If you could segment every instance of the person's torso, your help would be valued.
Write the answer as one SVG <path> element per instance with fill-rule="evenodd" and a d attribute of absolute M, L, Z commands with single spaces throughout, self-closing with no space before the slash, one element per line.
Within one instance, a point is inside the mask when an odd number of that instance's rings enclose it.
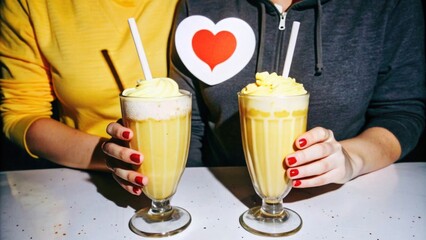
<path fill-rule="evenodd" d="M 105 130 L 106 124 L 120 118 L 119 95 L 124 88 L 134 87 L 137 80 L 144 78 L 127 20 L 132 17 L 136 20 L 153 77 L 163 77 L 167 75 L 167 68 L 166 55 L 168 38 L 176 1 L 117 1 L 80 1 L 64 2 L 60 1 L 34 2 L 29 2 L 30 16 L 34 24 L 36 37 L 43 55 L 51 65 L 50 70 L 54 92 L 61 106 L 60 119 L 68 125 L 96 135 L 106 135 Z"/>
<path fill-rule="evenodd" d="M 285 30 L 279 30 L 280 16 L 269 8 L 266 9 L 264 34 L 259 27 L 262 23 L 260 6 L 252 1 L 226 1 L 226 3 L 209 5 L 207 2 L 187 1 L 188 17 L 201 15 L 211 20 L 217 28 L 208 30 L 215 33 L 217 37 L 211 41 L 218 41 L 219 23 L 234 18 L 240 19 L 249 25 L 255 37 L 255 45 L 251 57 L 244 66 L 231 77 L 224 81 L 213 85 L 208 83 L 211 79 L 199 80 L 199 89 L 208 112 L 206 118 L 212 128 L 213 134 L 225 151 L 230 153 L 227 157 L 233 161 L 238 158 L 241 164 L 243 160 L 240 140 L 239 123 L 237 93 L 246 85 L 253 82 L 256 70 L 282 73 L 289 40 L 292 22 L 297 21 L 301 23 L 289 76 L 304 84 L 310 95 L 308 130 L 318 125 L 335 131 L 337 140 L 355 136 L 359 133 L 365 122 L 365 114 L 377 80 L 381 60 L 383 38 L 386 25 L 385 16 L 390 5 L 384 1 L 367 3 L 361 0 L 357 1 L 331 0 L 323 4 L 321 17 L 322 57 L 324 67 L 321 75 L 317 75 L 315 71 L 318 38 L 315 32 L 318 12 L 316 7 L 295 8 L 288 11 L 285 18 Z M 238 35 L 238 29 L 227 26 L 223 29 Z M 228 64 L 226 59 L 220 63 L 216 60 L 217 68 Z M 262 67 L 258 67 L 259 50 L 263 61 Z M 234 54 L 241 54 L 242 62 L 246 56 L 236 48 Z M 194 75 L 204 77 L 200 74 L 196 75 L 197 69 L 190 70 Z M 251 51 L 252 46 L 245 46 L 245 51 Z M 232 63 L 231 68 L 239 68 L 238 64 Z M 263 49 L 258 47 L 263 40 Z M 205 61 L 214 61 L 205 57 Z"/>

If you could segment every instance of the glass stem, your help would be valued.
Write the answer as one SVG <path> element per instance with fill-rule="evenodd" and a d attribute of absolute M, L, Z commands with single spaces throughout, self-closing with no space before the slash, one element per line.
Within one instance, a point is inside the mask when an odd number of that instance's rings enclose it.
<path fill-rule="evenodd" d="M 267 202 L 264 200 L 262 200 L 261 212 L 265 215 L 269 216 L 270 217 L 281 217 L 286 214 L 284 207 L 281 201 L 273 203 Z"/>
<path fill-rule="evenodd" d="M 155 214 L 163 214 L 171 211 L 172 209 L 171 205 L 170 204 L 170 199 L 167 199 L 158 201 L 153 200 L 151 203 L 150 213 Z"/>

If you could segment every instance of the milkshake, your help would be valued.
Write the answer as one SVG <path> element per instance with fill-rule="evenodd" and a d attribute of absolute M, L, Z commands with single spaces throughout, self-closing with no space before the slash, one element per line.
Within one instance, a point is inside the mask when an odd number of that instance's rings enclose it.
<path fill-rule="evenodd" d="M 191 95 L 188 91 L 179 90 L 178 86 L 174 80 L 167 78 L 156 78 L 148 80 L 139 80 L 136 87 L 124 90 L 120 96 L 123 124 L 134 131 L 134 135 L 129 144 L 131 148 L 143 153 L 144 159 L 142 163 L 136 170 L 148 178 L 148 183 L 142 189 L 145 195 L 152 200 L 151 206 L 137 211 L 132 217 L 129 224 L 131 229 L 139 235 L 153 237 L 170 236 L 184 230 L 191 223 L 191 216 L 185 209 L 175 206 L 171 206 L 170 201 L 176 190 L 186 164 L 189 149 L 191 122 Z"/>
<path fill-rule="evenodd" d="M 295 79 L 289 78 L 284 78 L 274 73 L 263 72 L 256 74 L 256 82 L 248 85 L 238 94 L 243 147 L 248 168 L 254 187 L 258 195 L 266 202 L 272 204 L 281 202 L 283 198 L 291 190 L 291 184 L 286 174 L 285 164 L 283 162 L 286 156 L 294 151 L 294 142 L 296 138 L 306 131 L 309 96 L 302 84 L 296 83 Z"/>
<path fill-rule="evenodd" d="M 263 72 L 256 74 L 256 82 L 248 85 L 238 93 L 239 108 L 243 149 L 248 169 L 255 191 L 262 199 L 262 205 L 253 207 L 244 212 L 240 217 L 240 224 L 249 232 L 260 235 L 277 237 L 290 235 L 299 231 L 302 226 L 302 220 L 296 212 L 283 206 L 283 199 L 291 189 L 291 183 L 286 174 L 286 166 L 284 162 L 286 156 L 294 151 L 294 142 L 296 138 L 306 131 L 309 95 L 302 85 L 298 83 L 292 78 L 285 78 L 274 73 Z"/>
<path fill-rule="evenodd" d="M 144 157 L 143 163 L 138 167 L 137 171 L 148 177 L 148 184 L 143 187 L 144 194 L 153 200 L 162 200 L 170 198 L 176 191 L 177 186 L 186 164 L 190 139 L 191 109 L 191 95 L 187 92 L 179 90 L 176 82 L 168 78 L 160 78 L 149 80 L 141 80 L 136 87 L 124 90 L 120 98 L 124 125 L 133 130 L 134 136 L 130 142 L 130 147 L 143 153 Z"/>

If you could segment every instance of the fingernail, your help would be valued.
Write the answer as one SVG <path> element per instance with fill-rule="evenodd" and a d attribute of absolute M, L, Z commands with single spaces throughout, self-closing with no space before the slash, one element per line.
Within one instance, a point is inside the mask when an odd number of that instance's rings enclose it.
<path fill-rule="evenodd" d="M 297 161 L 295 157 L 289 157 L 288 159 L 288 163 L 290 166 L 295 164 Z"/>
<path fill-rule="evenodd" d="M 298 175 L 299 173 L 298 169 L 293 169 L 291 170 L 290 171 L 290 177 L 293 177 Z"/>
<path fill-rule="evenodd" d="M 296 187 L 301 185 L 301 181 L 300 180 L 297 180 L 293 181 L 293 186 L 295 186 Z"/>
<path fill-rule="evenodd" d="M 143 178 L 141 176 L 137 176 L 136 178 L 135 176 L 135 181 L 137 184 L 142 186 L 143 184 Z"/>
<path fill-rule="evenodd" d="M 299 141 L 299 146 L 302 147 L 306 146 L 307 142 L 308 141 L 304 138 L 303 138 L 299 139 L 298 143 Z"/>
<path fill-rule="evenodd" d="M 133 189 L 132 189 L 135 194 L 138 194 L 139 190 L 139 188 L 137 187 L 133 187 Z"/>
<path fill-rule="evenodd" d="M 140 163 L 140 154 L 138 154 L 134 153 L 130 155 L 131 162 L 132 161 L 136 163 Z"/>
<path fill-rule="evenodd" d="M 128 139 L 130 135 L 130 132 L 129 131 L 125 131 L 122 133 L 122 137 L 126 139 Z"/>

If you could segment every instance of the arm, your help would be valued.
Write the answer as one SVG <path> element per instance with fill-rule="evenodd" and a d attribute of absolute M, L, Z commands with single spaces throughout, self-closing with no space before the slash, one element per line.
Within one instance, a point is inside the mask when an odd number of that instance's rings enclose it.
<path fill-rule="evenodd" d="M 25 149 L 33 157 L 41 156 L 64 166 L 83 169 L 105 170 L 109 169 L 118 183 L 128 191 L 136 195 L 141 194 L 141 187 L 148 181 L 135 171 L 127 170 L 142 162 L 143 155 L 129 148 L 121 147 L 118 143 L 129 140 L 132 136 L 131 132 L 123 134 L 126 129 L 115 130 L 109 125 L 107 131 L 113 138 L 109 140 L 83 132 L 60 122 L 52 118 L 52 102 L 55 98 L 52 85 L 52 68 L 56 67 L 58 62 L 50 63 L 40 49 L 31 20 L 28 8 L 28 4 L 24 1 L 6 1 L 0 8 L 1 13 L 0 24 L 0 63 L 1 78 L 0 83 L 2 98 L 1 111 L 4 122 L 4 134 L 15 143 Z M 45 26 L 39 23 L 40 28 Z M 60 50 L 54 53 L 61 54 Z"/>
<path fill-rule="evenodd" d="M 323 185 L 329 183 L 344 183 L 356 177 L 385 167 L 395 162 L 414 148 L 424 127 L 425 121 L 425 93 L 424 22 L 421 10 L 421 1 L 401 1 L 389 12 L 387 30 L 383 42 L 383 54 L 378 73 L 376 85 L 365 117 L 367 121 L 364 130 L 357 136 L 340 142 L 336 141 L 331 131 L 323 128 L 316 128 L 309 131 L 296 140 L 296 145 L 299 150 L 286 158 L 286 163 L 289 167 L 287 174 L 292 179 L 294 187 L 310 187 Z"/>
<path fill-rule="evenodd" d="M 52 107 L 51 103 L 55 98 L 52 91 L 50 71 L 50 65 L 40 51 L 30 20 L 26 2 L 9 1 L 2 4 L 0 10 L 2 16 L 0 22 L 1 36 L 0 47 L 1 77 L 0 84 L 2 96 L 1 109 L 4 122 L 4 131 L 7 137 L 25 149 L 34 157 L 41 156 L 61 165 L 78 168 L 105 169 L 98 145 L 101 139 L 72 129 L 57 121 L 50 118 L 52 114 Z"/>
<path fill-rule="evenodd" d="M 61 165 L 69 167 L 83 169 L 106 170 L 105 160 L 105 156 L 102 152 L 100 146 L 106 140 L 96 136 L 87 134 L 73 128 L 71 128 L 53 119 L 47 118 L 41 118 L 31 124 L 26 135 L 26 141 L 29 149 L 32 153 Z"/>
<path fill-rule="evenodd" d="M 402 152 L 398 139 L 387 129 L 378 127 L 374 127 L 366 130 L 355 138 L 349 139 L 341 142 L 343 148 L 347 151 L 350 163 L 353 167 L 354 170 L 352 176 L 348 176 L 348 180 L 360 175 L 375 171 L 391 164 L 398 160 Z"/>
<path fill-rule="evenodd" d="M 378 170 L 395 162 L 401 156 L 401 148 L 398 140 L 388 129 L 377 127 L 369 128 L 356 137 L 339 142 L 334 139 L 333 132 L 327 129 L 317 127 L 305 133 L 296 140 L 296 146 L 299 150 L 292 154 L 286 157 L 286 165 L 289 166 L 287 173 L 288 177 L 293 180 L 293 187 L 312 187 L 319 186 L 331 183 L 337 183 L 342 184 L 361 175 Z"/>
<path fill-rule="evenodd" d="M 107 127 L 107 131 L 113 138 L 109 140 L 92 135 L 83 132 L 67 126 L 53 119 L 47 118 L 43 118 L 37 120 L 31 124 L 26 136 L 29 149 L 34 153 L 61 165 L 74 168 L 98 170 L 109 170 L 113 172 L 114 179 L 125 189 L 129 192 L 135 195 L 140 195 L 142 186 L 147 184 L 147 178 L 137 172 L 130 170 L 132 165 L 139 165 L 143 160 L 143 155 L 140 153 L 129 148 L 124 148 L 114 142 L 119 141 L 129 141 L 133 136 L 131 130 L 124 127 L 117 123 L 112 123 Z M 121 158 L 121 161 L 116 160 Z"/>
<path fill-rule="evenodd" d="M 105 140 L 97 136 L 91 135 L 67 126 L 52 118 L 52 102 L 55 98 L 52 88 L 51 75 L 51 65 L 41 52 L 31 21 L 27 2 L 8 1 L 0 5 L 1 16 L 0 21 L 0 67 L 1 75 L 0 84 L 2 97 L 1 102 L 1 112 L 4 124 L 3 130 L 9 139 L 24 149 L 34 158 L 41 156 L 61 165 L 76 168 L 106 170 L 105 161 L 108 157 L 102 153 L 100 146 Z M 130 162 L 129 156 L 123 156 L 124 160 Z"/>

